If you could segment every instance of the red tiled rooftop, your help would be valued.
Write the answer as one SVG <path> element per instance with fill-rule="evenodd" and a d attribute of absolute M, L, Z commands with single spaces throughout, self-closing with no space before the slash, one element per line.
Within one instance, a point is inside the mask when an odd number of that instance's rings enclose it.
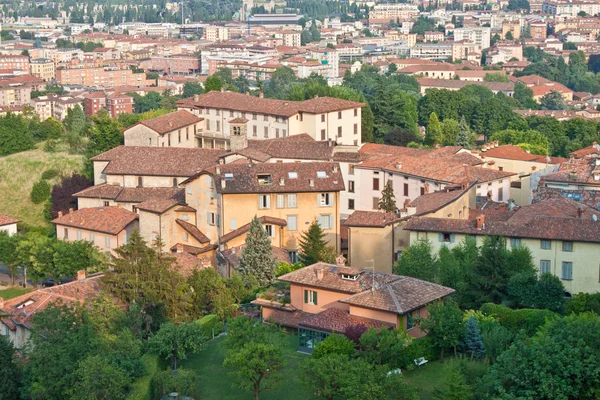
<path fill-rule="evenodd" d="M 135 125 L 142 125 L 151 129 L 160 135 L 195 124 L 203 120 L 203 118 L 200 118 L 185 110 L 181 110 L 150 119 L 142 121 Z M 133 128 L 132 126 L 124 132 Z"/>
<path fill-rule="evenodd" d="M 20 220 L 14 218 L 1 214 L 0 215 L 0 226 L 3 226 L 20 222 Z"/>
<path fill-rule="evenodd" d="M 100 207 L 96 208 L 83 208 L 57 218 L 52 221 L 53 224 L 58 225 L 111 234 L 116 235 L 119 233 L 133 222 L 138 219 L 138 214 L 131 212 L 120 207 Z"/>
<path fill-rule="evenodd" d="M 330 332 L 344 333 L 348 327 L 359 325 L 363 325 L 367 328 L 390 329 L 396 326 L 390 323 L 352 315 L 346 310 L 334 308 L 329 308 L 317 314 L 312 315 L 299 322 L 299 326 Z"/>

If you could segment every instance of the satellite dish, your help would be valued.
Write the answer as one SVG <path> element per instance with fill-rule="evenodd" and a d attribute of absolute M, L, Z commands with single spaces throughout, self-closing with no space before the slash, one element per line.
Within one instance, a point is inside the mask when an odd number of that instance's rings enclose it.
<path fill-rule="evenodd" d="M 596 222 L 598 221 L 598 218 L 596 214 L 593 214 L 592 217 L 593 221 Z"/>

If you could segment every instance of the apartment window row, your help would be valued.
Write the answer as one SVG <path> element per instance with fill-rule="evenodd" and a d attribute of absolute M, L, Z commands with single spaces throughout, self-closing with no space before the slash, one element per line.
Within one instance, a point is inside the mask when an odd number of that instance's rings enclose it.
<path fill-rule="evenodd" d="M 69 229 L 64 227 L 63 232 L 63 239 L 69 240 Z M 110 248 L 111 246 L 111 240 L 110 236 L 105 236 L 105 247 Z M 83 240 L 83 234 L 80 230 L 76 230 L 76 240 L 81 241 L 79 240 Z M 89 241 L 93 243 L 95 243 L 95 234 L 93 233 L 89 233 Z M 127 234 L 125 237 L 125 245 L 127 242 Z"/>
<path fill-rule="evenodd" d="M 565 252 L 573 252 L 573 242 L 571 241 L 562 241 L 562 251 Z M 552 247 L 552 241 L 550 240 L 546 240 L 542 239 L 540 245 L 541 249 L 546 250 L 550 250 Z"/>
<path fill-rule="evenodd" d="M 318 303 L 318 299 L 317 292 L 313 290 L 306 290 L 305 288 L 304 293 L 304 303 L 307 304 L 317 305 Z"/>
<path fill-rule="evenodd" d="M 281 194 L 277 194 L 276 197 L 276 207 L 281 209 L 286 208 L 296 208 L 297 206 L 297 194 L 286 194 L 288 195 Z M 271 194 L 265 195 L 258 195 L 258 209 L 271 209 Z M 287 201 L 287 207 L 286 206 L 286 199 Z"/>
<path fill-rule="evenodd" d="M 317 221 L 321 228 L 324 229 L 333 229 L 335 224 L 334 217 L 331 215 L 319 215 Z"/>

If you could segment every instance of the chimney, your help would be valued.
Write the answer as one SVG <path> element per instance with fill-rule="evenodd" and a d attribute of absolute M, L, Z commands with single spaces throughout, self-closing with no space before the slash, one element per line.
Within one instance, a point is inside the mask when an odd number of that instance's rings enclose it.
<path fill-rule="evenodd" d="M 483 229 L 485 229 L 485 215 L 483 214 L 476 216 L 476 228 L 480 230 Z"/>
<path fill-rule="evenodd" d="M 395 166 L 397 170 L 401 170 L 402 166 L 402 164 L 403 163 L 399 162 L 395 164 L 397 165 Z"/>
<path fill-rule="evenodd" d="M 264 93 L 262 92 L 259 93 L 259 98 L 264 98 Z"/>
<path fill-rule="evenodd" d="M 226 188 L 226 181 L 225 179 L 221 179 L 221 186 L 223 189 Z"/>
<path fill-rule="evenodd" d="M 334 165 L 332 169 L 333 174 L 334 173 L 337 173 L 338 171 L 338 166 L 336 165 Z"/>
<path fill-rule="evenodd" d="M 58 211 L 58 216 L 59 218 L 63 216 L 63 212 L 62 211 Z"/>
<path fill-rule="evenodd" d="M 309 179 L 309 181 L 310 187 L 314 187 L 314 179 Z"/>
<path fill-rule="evenodd" d="M 221 174 L 220 169 L 219 167 L 216 167 L 216 174 L 219 175 Z"/>
<path fill-rule="evenodd" d="M 533 172 L 534 171 L 536 170 L 536 166 L 532 166 L 531 168 Z"/>
<path fill-rule="evenodd" d="M 222 86 L 220 90 L 222 93 L 225 92 L 225 90 Z"/>
<path fill-rule="evenodd" d="M 409 216 L 415 215 L 417 211 L 417 208 L 415 207 L 407 207 L 406 210 L 407 210 L 406 215 Z"/>
<path fill-rule="evenodd" d="M 279 183 L 280 186 L 284 186 L 285 182 L 283 177 L 281 177 Z"/>
<path fill-rule="evenodd" d="M 321 268 L 317 268 L 316 270 L 317 278 L 319 281 L 322 280 L 324 273 L 323 269 Z"/>
<path fill-rule="evenodd" d="M 404 208 L 408 208 L 411 202 L 411 200 L 409 199 L 405 199 L 404 204 Z"/>
<path fill-rule="evenodd" d="M 577 210 L 577 216 L 578 218 L 582 218 L 585 210 L 584 211 L 583 207 L 579 207 Z"/>
<path fill-rule="evenodd" d="M 77 281 L 85 280 L 86 278 L 86 270 L 84 269 L 77 271 Z"/>
<path fill-rule="evenodd" d="M 200 95 L 196 94 L 194 96 L 194 102 L 199 102 L 200 98 Z"/>
<path fill-rule="evenodd" d="M 345 257 L 341 254 L 339 254 L 336 258 L 336 265 L 341 267 L 345 266 L 346 261 Z"/>
<path fill-rule="evenodd" d="M 69 208 L 69 215 L 71 212 L 72 214 L 74 210 L 73 209 L 73 208 Z"/>
<path fill-rule="evenodd" d="M 182 244 L 177 244 L 176 247 L 176 251 L 177 253 L 181 253 L 184 252 L 184 248 Z"/>

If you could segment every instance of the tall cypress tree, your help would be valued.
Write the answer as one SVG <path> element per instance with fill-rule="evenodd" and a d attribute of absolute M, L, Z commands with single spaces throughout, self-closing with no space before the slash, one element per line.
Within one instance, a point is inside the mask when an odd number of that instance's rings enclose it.
<path fill-rule="evenodd" d="M 254 277 L 259 285 L 264 286 L 272 282 L 275 277 L 275 273 L 278 263 L 273 254 L 271 240 L 258 217 L 256 215 L 251 222 L 250 227 L 245 240 L 246 245 L 242 252 L 240 259 L 240 271 L 247 281 L 249 276 Z"/>
<path fill-rule="evenodd" d="M 315 219 L 310 225 L 308 230 L 302 234 L 299 244 L 301 250 L 299 256 L 301 263 L 306 266 L 311 265 L 322 260 L 324 251 L 327 246 L 327 242 L 325 239 L 325 234 Z"/>
<path fill-rule="evenodd" d="M 386 185 L 382 191 L 382 195 L 379 201 L 378 205 L 380 209 L 386 212 L 394 212 L 397 208 L 395 196 L 391 180 L 390 182 L 389 180 Z"/>
<path fill-rule="evenodd" d="M 456 146 L 461 146 L 467 149 L 471 149 L 471 135 L 469 127 L 465 120 L 464 115 L 461 119 L 460 124 L 460 129 L 456 139 Z"/>

